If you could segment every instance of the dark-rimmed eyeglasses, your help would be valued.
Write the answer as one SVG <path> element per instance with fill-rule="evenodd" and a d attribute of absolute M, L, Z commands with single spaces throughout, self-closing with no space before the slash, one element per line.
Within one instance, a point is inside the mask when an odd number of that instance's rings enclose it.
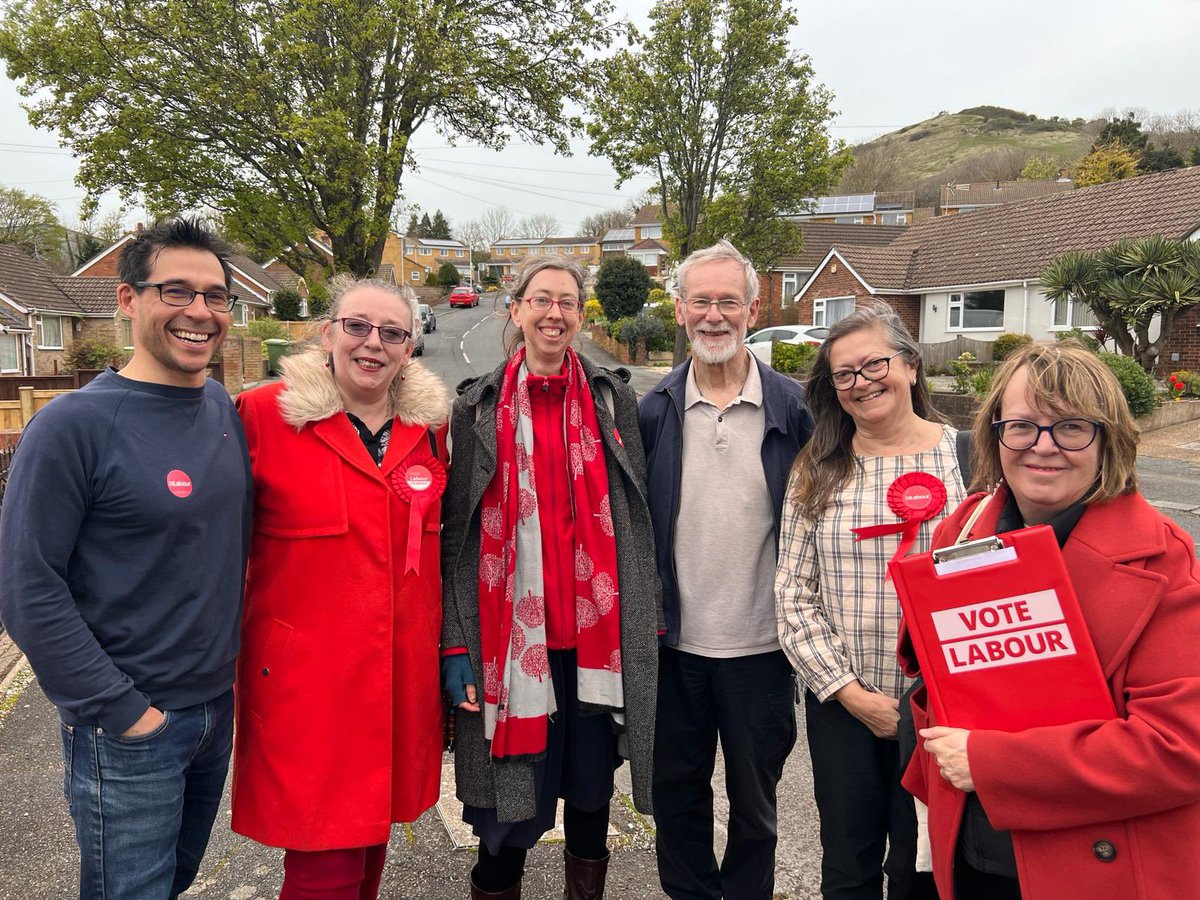
<path fill-rule="evenodd" d="M 554 299 L 539 295 L 524 299 L 532 309 L 542 311 L 549 310 L 553 305 L 557 305 L 562 314 L 577 314 L 582 308 L 582 303 L 577 299 L 572 298 Z"/>
<path fill-rule="evenodd" d="M 684 300 L 684 305 L 692 315 L 706 315 L 711 307 L 715 305 L 721 314 L 727 316 L 736 315 L 748 304 L 744 301 L 730 298 L 720 299 L 712 299 L 698 296 Z"/>
<path fill-rule="evenodd" d="M 860 368 L 838 370 L 831 373 L 828 377 L 836 390 L 845 391 L 853 388 L 860 374 L 867 382 L 878 382 L 887 376 L 890 370 L 890 360 L 903 354 L 899 351 L 891 356 L 872 359 L 864 363 Z"/>
<path fill-rule="evenodd" d="M 238 300 L 238 296 L 222 288 L 208 291 L 197 291 L 178 283 L 150 282 L 139 281 L 133 284 L 137 289 L 154 288 L 158 289 L 160 300 L 169 306 L 181 308 L 189 307 L 197 296 L 201 296 L 206 306 L 214 312 L 231 312 Z"/>
<path fill-rule="evenodd" d="M 1014 451 L 1029 450 L 1035 446 L 1044 432 L 1049 434 L 1053 443 L 1062 451 L 1081 451 L 1092 445 L 1103 423 L 1081 418 L 1067 418 L 1055 422 L 1050 425 L 1039 425 L 1032 421 L 1021 419 L 1000 420 L 991 424 L 1002 446 Z"/>
<path fill-rule="evenodd" d="M 358 338 L 365 338 L 369 336 L 372 330 L 378 330 L 381 341 L 393 344 L 402 344 L 411 337 L 412 332 L 395 325 L 375 325 L 364 320 L 348 317 L 340 317 L 330 321 L 340 323 L 346 334 Z"/>

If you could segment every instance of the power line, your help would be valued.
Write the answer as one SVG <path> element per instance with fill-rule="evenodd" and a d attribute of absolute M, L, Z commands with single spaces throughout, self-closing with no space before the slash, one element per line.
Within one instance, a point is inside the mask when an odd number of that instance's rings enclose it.
<path fill-rule="evenodd" d="M 517 189 L 544 187 L 544 185 L 513 181 L 503 181 L 432 167 L 423 167 L 424 170 L 446 175 L 488 185 Z M 597 192 L 551 186 L 552 190 L 573 194 L 580 194 L 620 200 L 625 198 L 621 194 L 612 192 Z M 556 169 L 554 174 L 561 174 Z"/>

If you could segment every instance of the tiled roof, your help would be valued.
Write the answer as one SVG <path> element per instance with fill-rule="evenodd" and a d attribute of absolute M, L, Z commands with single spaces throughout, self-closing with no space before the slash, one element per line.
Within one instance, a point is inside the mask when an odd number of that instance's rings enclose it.
<path fill-rule="evenodd" d="M 274 268 L 269 271 L 275 282 L 279 284 L 281 288 L 298 292 L 300 288 L 301 277 L 289 269 L 281 270 L 278 268 Z"/>
<path fill-rule="evenodd" d="M 30 326 L 27 320 L 20 316 L 5 303 L 0 300 L 0 325 L 7 329 L 27 332 L 31 330 Z"/>
<path fill-rule="evenodd" d="M 579 244 L 586 245 L 598 243 L 596 237 L 578 236 L 576 237 L 548 237 L 544 239 L 543 244 L 554 245 L 570 245 Z"/>
<path fill-rule="evenodd" d="M 1200 228 L 1200 165 L 972 211 L 968 214 L 939 217 L 907 228 L 885 252 L 895 258 L 883 260 L 876 249 L 864 253 L 861 247 L 836 245 L 848 262 L 875 288 L 911 292 L 943 287 L 1036 279 L 1052 260 L 1068 250 L 1096 250 L 1121 239 L 1157 235 L 1183 239 Z M 879 281 L 866 276 L 870 270 Z"/>
<path fill-rule="evenodd" d="M 242 277 L 235 271 L 232 283 L 232 293 L 237 294 L 241 303 L 263 307 L 268 306 L 268 299 L 263 294 L 263 289 L 259 286 Z"/>
<path fill-rule="evenodd" d="M 57 287 L 68 296 L 86 313 L 92 315 L 114 315 L 117 309 L 116 287 L 121 283 L 118 277 L 95 276 L 81 277 L 54 276 L 52 280 Z"/>
<path fill-rule="evenodd" d="M 653 250 L 663 254 L 669 253 L 667 247 L 659 241 L 652 238 L 647 238 L 635 244 L 629 251 L 644 251 Z"/>
<path fill-rule="evenodd" d="M 799 226 L 803 237 L 803 248 L 800 254 L 782 258 L 771 268 L 811 270 L 820 264 L 831 247 L 845 245 L 868 246 L 882 246 L 890 244 L 909 230 L 907 226 L 881 225 L 860 225 L 817 222 L 810 222 Z"/>
<path fill-rule="evenodd" d="M 393 264 L 389 263 L 383 263 L 380 266 L 376 277 L 384 281 L 392 283 L 396 283 L 395 268 Z"/>
<path fill-rule="evenodd" d="M 79 315 L 84 311 L 53 284 L 54 273 L 45 262 L 35 259 L 12 245 L 0 244 L 0 291 L 23 307 Z"/>
<path fill-rule="evenodd" d="M 662 213 L 660 204 L 648 204 L 639 208 L 633 219 L 631 224 L 635 226 L 661 223 L 662 219 Z"/>
<path fill-rule="evenodd" d="M 944 185 L 941 189 L 940 206 L 944 208 L 962 206 L 982 206 L 1013 202 L 1074 190 L 1074 183 L 1070 181 L 1040 180 L 1038 181 L 1003 181 Z"/>
<path fill-rule="evenodd" d="M 875 210 L 912 210 L 915 206 L 915 191 L 882 191 L 875 194 Z"/>
<path fill-rule="evenodd" d="M 275 276 L 274 272 L 270 271 L 244 254 L 235 253 L 230 256 L 230 263 L 249 277 L 263 285 L 270 291 L 278 290 L 284 287 Z"/>

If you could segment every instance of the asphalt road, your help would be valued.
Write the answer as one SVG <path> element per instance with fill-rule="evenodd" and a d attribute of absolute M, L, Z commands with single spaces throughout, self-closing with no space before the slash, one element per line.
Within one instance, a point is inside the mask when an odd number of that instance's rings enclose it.
<path fill-rule="evenodd" d="M 0 694 L 0 887 L 0 900 L 56 900 L 76 896 L 77 853 L 63 797 L 57 716 L 27 670 Z M 467 877 L 475 855 L 466 843 L 452 791 L 445 790 L 442 802 L 411 825 L 394 827 L 381 897 L 445 900 L 467 896 Z M 779 793 L 779 845 L 776 874 L 776 898 L 803 900 L 819 897 L 819 842 L 801 705 L 798 709 L 799 740 L 785 770 Z M 227 794 L 197 883 L 187 896 L 241 900 L 277 897 L 282 875 L 281 851 L 265 848 L 230 832 Z M 487 373 L 504 358 L 502 342 L 503 309 L 494 311 L 488 294 L 479 307 L 468 309 L 437 308 L 438 330 L 427 336 L 424 363 L 453 387 L 461 380 Z M 653 851 L 653 822 L 633 812 L 625 790 L 611 804 L 609 898 L 660 898 Z M 1200 461 L 1145 458 L 1138 465 L 1144 493 L 1200 540 Z M 550 840 L 531 852 L 523 896 L 528 900 L 562 897 L 561 844 Z M 723 772 L 719 760 L 714 780 L 718 848 L 723 847 L 727 806 L 723 791 Z M 632 369 L 632 385 L 641 393 L 653 386 L 666 370 Z M 584 337 L 576 345 L 587 355 L 609 365 L 614 362 Z M 618 781 L 627 785 L 627 772 L 622 768 Z"/>

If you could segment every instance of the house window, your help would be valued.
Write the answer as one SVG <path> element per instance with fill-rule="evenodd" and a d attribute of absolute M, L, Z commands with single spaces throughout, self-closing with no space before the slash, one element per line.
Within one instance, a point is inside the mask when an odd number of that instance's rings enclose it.
<path fill-rule="evenodd" d="M 7 373 L 20 373 L 21 364 L 21 356 L 19 339 L 18 335 L 12 334 L 0 335 L 0 371 Z"/>
<path fill-rule="evenodd" d="M 415 281 L 419 281 L 420 277 L 420 273 L 414 269 L 411 273 L 411 280 Z"/>
<path fill-rule="evenodd" d="M 813 300 L 813 326 L 820 326 L 829 327 L 851 313 L 855 307 L 855 297 L 840 297 L 838 298 L 821 298 Z"/>
<path fill-rule="evenodd" d="M 419 250 L 420 255 L 429 256 L 433 254 L 433 249 L 425 247 L 421 247 Z"/>
<path fill-rule="evenodd" d="M 885 211 L 882 218 L 882 224 L 889 225 L 905 225 L 909 224 L 908 213 L 904 212 L 889 213 Z"/>
<path fill-rule="evenodd" d="M 574 255 L 574 246 L 569 245 L 565 247 L 565 252 L 570 255 Z"/>
<path fill-rule="evenodd" d="M 1004 290 L 992 290 L 949 294 L 948 316 L 948 330 L 1001 329 L 1003 325 L 1004 302 L 1005 296 Z"/>
<path fill-rule="evenodd" d="M 1053 318 L 1052 327 L 1064 329 L 1078 328 L 1085 329 L 1094 329 L 1098 326 L 1094 313 L 1086 303 L 1074 300 L 1053 301 Z"/>
<path fill-rule="evenodd" d="M 641 228 L 641 235 L 642 239 L 655 238 L 662 238 L 662 228 L 660 224 L 656 224 L 654 225 L 643 225 Z"/>
<path fill-rule="evenodd" d="M 62 318 L 57 316 L 39 316 L 39 349 L 63 349 Z"/>
<path fill-rule="evenodd" d="M 133 344 L 132 337 L 132 323 L 130 319 L 122 317 L 118 319 L 117 331 L 119 344 L 125 349 L 132 349 Z"/>
<path fill-rule="evenodd" d="M 858 216 L 836 216 L 833 221 L 838 224 L 865 224 L 865 217 L 860 215 Z"/>
<path fill-rule="evenodd" d="M 231 314 L 231 325 L 237 327 L 244 327 L 247 323 L 247 309 L 246 304 L 240 301 L 235 304 Z"/>
<path fill-rule="evenodd" d="M 799 273 L 789 272 L 782 275 L 782 290 L 781 305 L 785 307 L 792 303 L 796 294 L 799 289 Z"/>
<path fill-rule="evenodd" d="M 456 257 L 460 258 L 464 256 L 464 250 L 460 249 L 456 249 L 455 252 Z"/>

